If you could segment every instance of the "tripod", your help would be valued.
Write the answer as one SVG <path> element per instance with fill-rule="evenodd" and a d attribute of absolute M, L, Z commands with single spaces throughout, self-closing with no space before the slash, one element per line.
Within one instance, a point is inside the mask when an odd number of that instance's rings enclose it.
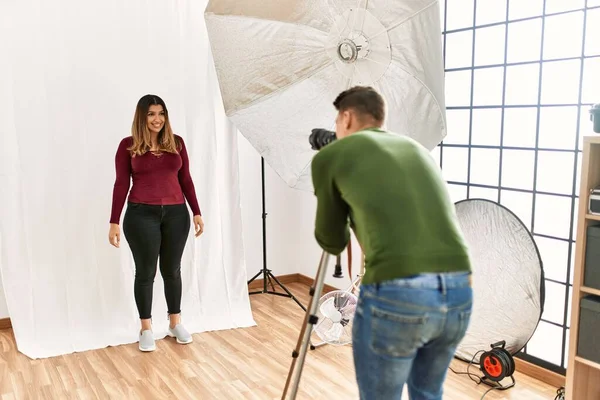
<path fill-rule="evenodd" d="M 265 167 L 264 158 L 261 157 L 262 199 L 262 222 L 263 244 L 263 268 L 253 277 L 247 282 L 249 284 L 261 275 L 263 276 L 263 289 L 258 291 L 250 292 L 249 295 L 257 294 L 261 294 L 265 293 L 275 295 L 292 298 L 305 312 L 307 310 L 302 304 L 272 273 L 270 269 L 267 269 L 266 235 L 266 216 L 267 216 L 265 204 Z M 287 293 L 276 292 L 273 282 L 274 281 Z M 267 286 L 267 280 L 272 288 L 270 291 Z"/>
<path fill-rule="evenodd" d="M 309 309 L 306 313 L 301 331 L 295 348 L 292 353 L 293 358 L 282 397 L 282 400 L 295 400 L 297 393 L 308 346 L 310 345 L 311 350 L 326 344 L 325 342 L 314 345 L 309 341 L 314 327 L 318 322 L 317 310 L 323 287 L 330 254 L 323 251 L 314 284 L 310 289 L 309 293 L 311 297 L 308 305 Z M 363 254 L 363 258 L 359 275 L 356 279 L 352 281 L 351 286 L 348 291 L 358 290 L 357 286 L 362 279 L 365 267 Z M 341 275 L 340 257 L 336 256 L 336 275 Z M 296 362 L 300 365 L 296 369 Z M 348 264 L 351 265 L 351 259 Z"/>
<path fill-rule="evenodd" d="M 328 262 L 330 255 L 323 251 L 316 278 L 314 285 L 310 290 L 310 296 L 309 309 L 306 313 L 302 329 L 300 333 L 296 347 L 292 354 L 293 358 L 282 397 L 282 400 L 294 400 L 296 397 L 304 363 L 312 332 L 313 327 L 318 322 L 317 311 L 319 301 L 322 291 Z M 300 363 L 296 369 L 296 362 Z"/>

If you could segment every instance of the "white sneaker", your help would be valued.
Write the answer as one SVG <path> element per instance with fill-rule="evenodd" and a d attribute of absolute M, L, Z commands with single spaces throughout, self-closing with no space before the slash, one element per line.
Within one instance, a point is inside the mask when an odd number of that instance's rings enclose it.
<path fill-rule="evenodd" d="M 150 352 L 156 350 L 155 339 L 154 341 L 153 332 L 150 330 L 145 330 L 140 333 L 139 338 L 139 350 L 145 352 Z"/>
<path fill-rule="evenodd" d="M 177 338 L 176 339 L 178 344 L 188 344 L 192 342 L 193 340 L 192 335 L 184 328 L 182 324 L 177 324 L 172 330 L 169 325 L 169 336 Z"/>

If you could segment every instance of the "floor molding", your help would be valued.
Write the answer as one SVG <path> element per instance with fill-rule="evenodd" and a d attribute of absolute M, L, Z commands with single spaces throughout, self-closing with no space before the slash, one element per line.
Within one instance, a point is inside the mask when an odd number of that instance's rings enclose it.
<path fill-rule="evenodd" d="M 10 318 L 4 318 L 0 319 L 0 330 L 7 329 L 11 329 L 12 327 L 11 321 Z"/>
<path fill-rule="evenodd" d="M 299 282 L 299 274 L 295 273 L 295 274 L 280 275 L 275 277 L 284 285 L 292 283 Z M 263 289 L 264 285 L 263 284 L 264 279 L 257 279 L 248 284 L 249 291 L 254 291 Z M 272 282 L 276 289 L 278 288 L 282 290 L 278 284 L 273 279 Z M 272 289 L 267 281 L 267 288 Z"/>
<path fill-rule="evenodd" d="M 557 388 L 565 386 L 565 376 L 528 362 L 515 357 L 515 370 L 523 374 L 539 380 L 545 383 Z"/>
<path fill-rule="evenodd" d="M 299 280 L 297 282 L 311 286 L 314 284 L 314 278 L 311 278 L 302 274 L 298 274 L 298 278 Z M 324 284 L 322 292 L 322 294 L 328 293 L 332 291 L 339 290 L 341 290 L 339 288 L 332 286 L 328 284 Z"/>
<path fill-rule="evenodd" d="M 277 280 L 284 285 L 292 283 L 300 283 L 305 284 L 308 286 L 312 286 L 314 282 L 314 279 L 299 273 L 295 273 L 293 274 L 289 274 L 276 276 Z M 256 279 L 248 285 L 249 290 L 252 291 L 260 290 L 264 288 L 263 279 Z M 336 290 L 340 290 L 340 289 L 330 285 L 324 283 L 323 290 L 323 294 Z M 281 292 L 285 291 L 272 279 L 272 283 L 276 291 Z M 274 290 L 268 282 L 267 286 L 268 290 Z"/>

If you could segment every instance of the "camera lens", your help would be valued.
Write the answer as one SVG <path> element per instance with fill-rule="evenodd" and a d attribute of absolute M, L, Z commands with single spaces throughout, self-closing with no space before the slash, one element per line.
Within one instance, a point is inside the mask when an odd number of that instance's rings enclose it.
<path fill-rule="evenodd" d="M 335 132 L 323 129 L 315 128 L 309 137 L 309 142 L 313 150 L 319 150 L 336 139 Z"/>

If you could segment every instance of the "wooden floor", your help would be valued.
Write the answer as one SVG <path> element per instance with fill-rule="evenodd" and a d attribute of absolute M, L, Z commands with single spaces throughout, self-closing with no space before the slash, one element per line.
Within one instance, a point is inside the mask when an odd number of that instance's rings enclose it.
<path fill-rule="evenodd" d="M 258 326 L 251 328 L 196 334 L 192 344 L 185 346 L 179 345 L 169 338 L 157 342 L 157 352 L 141 353 L 134 344 L 34 361 L 17 352 L 11 329 L 0 331 L 0 391 L 1 399 L 202 399 L 280 399 L 292 358 L 291 353 L 295 346 L 304 315 L 303 311 L 289 298 L 260 294 L 251 296 L 254 316 Z M 298 399 L 358 399 L 353 369 L 351 347 L 324 346 L 308 353 L 304 369 Z M 504 392 L 491 391 L 484 399 L 553 400 L 557 389 L 517 373 L 515 377 L 518 385 Z M 450 372 L 445 387 L 444 399 L 453 400 L 479 399 L 489 387 L 476 384 L 467 377 Z M 304 304 L 308 303 L 308 287 L 298 282 L 288 286 Z M 466 368 L 466 364 L 456 361 L 452 367 L 463 372 Z"/>

